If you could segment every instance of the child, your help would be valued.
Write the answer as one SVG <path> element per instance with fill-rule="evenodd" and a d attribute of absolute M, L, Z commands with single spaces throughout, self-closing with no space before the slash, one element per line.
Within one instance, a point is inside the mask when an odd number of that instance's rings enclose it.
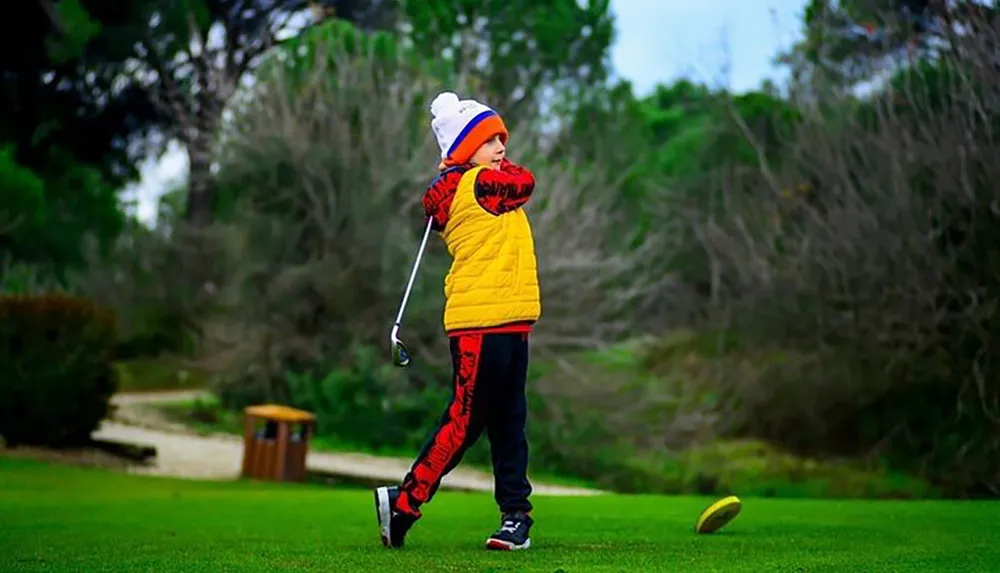
<path fill-rule="evenodd" d="M 402 548 L 406 533 L 421 516 L 420 507 L 431 500 L 444 476 L 459 464 L 464 452 L 486 431 L 490 444 L 495 483 L 494 494 L 502 516 L 501 525 L 486 541 L 487 549 L 510 550 L 529 548 L 532 506 L 528 499 L 532 490 L 527 477 L 528 447 L 525 431 L 527 403 L 525 389 L 528 361 L 528 336 L 534 322 L 540 318 L 540 295 L 532 232 L 523 207 L 534 190 L 533 174 L 505 158 L 508 132 L 501 118 L 491 108 L 472 100 L 460 101 L 456 94 L 445 91 L 431 103 L 432 127 L 441 149 L 441 171 L 423 196 L 424 211 L 443 239 L 454 260 L 445 282 L 444 326 L 450 339 L 454 385 L 452 397 L 432 436 L 399 486 L 377 488 L 374 495 L 383 545 Z"/>

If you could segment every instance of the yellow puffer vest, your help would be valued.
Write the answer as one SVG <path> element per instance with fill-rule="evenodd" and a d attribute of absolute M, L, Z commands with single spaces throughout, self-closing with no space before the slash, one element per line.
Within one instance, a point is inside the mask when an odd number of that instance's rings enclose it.
<path fill-rule="evenodd" d="M 532 231 L 526 214 L 521 208 L 496 216 L 484 210 L 476 200 L 474 188 L 477 174 L 486 167 L 476 167 L 464 173 L 458 185 L 450 209 L 449 220 L 441 234 L 454 261 L 445 280 L 445 297 L 444 327 L 447 331 L 493 327 L 511 323 L 538 320 L 541 314 L 540 293 Z"/>

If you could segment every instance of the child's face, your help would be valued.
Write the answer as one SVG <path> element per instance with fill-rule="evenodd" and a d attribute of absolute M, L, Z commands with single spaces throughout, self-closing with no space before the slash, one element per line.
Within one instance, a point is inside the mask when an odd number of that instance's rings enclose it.
<path fill-rule="evenodd" d="M 485 165 L 492 169 L 499 169 L 502 161 L 505 155 L 505 147 L 501 140 L 500 135 L 498 134 L 482 145 L 472 157 L 470 161 L 476 165 Z"/>

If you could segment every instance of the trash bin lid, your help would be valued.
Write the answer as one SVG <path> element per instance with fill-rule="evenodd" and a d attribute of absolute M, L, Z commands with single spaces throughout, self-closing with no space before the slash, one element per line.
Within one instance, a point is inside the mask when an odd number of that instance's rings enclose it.
<path fill-rule="evenodd" d="M 293 423 L 311 422 L 315 420 L 315 415 L 309 412 L 281 405 L 273 404 L 264 404 L 262 405 L 249 406 L 244 409 L 245 414 L 251 416 L 275 421 Z"/>

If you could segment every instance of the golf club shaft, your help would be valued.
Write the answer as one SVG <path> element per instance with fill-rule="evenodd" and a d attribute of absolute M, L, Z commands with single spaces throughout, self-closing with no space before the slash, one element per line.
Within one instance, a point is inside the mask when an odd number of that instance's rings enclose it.
<path fill-rule="evenodd" d="M 433 223 L 433 218 L 429 218 L 420 246 L 409 277 L 394 325 L 397 327 L 400 325 L 405 309 L 422 257 Z"/>

